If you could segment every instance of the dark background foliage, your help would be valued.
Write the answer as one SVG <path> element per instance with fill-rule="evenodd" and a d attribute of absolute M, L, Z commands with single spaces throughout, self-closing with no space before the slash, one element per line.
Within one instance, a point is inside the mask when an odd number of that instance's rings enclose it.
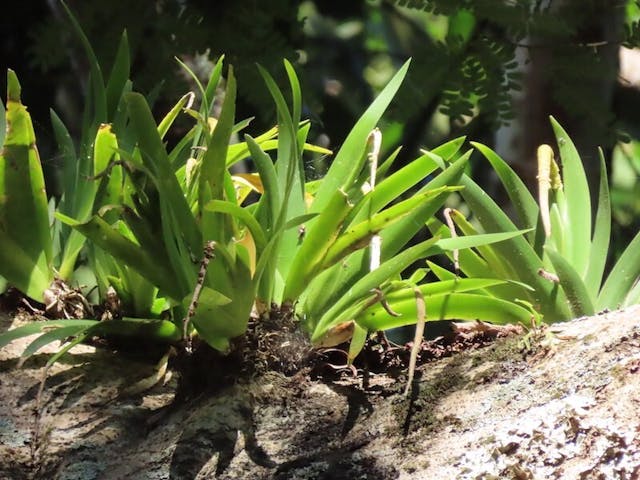
<path fill-rule="evenodd" d="M 156 109 L 162 112 L 192 86 L 174 59 L 176 55 L 206 78 L 212 61 L 223 53 L 236 72 L 239 84 L 238 118 L 256 117 L 251 127 L 256 132 L 271 126 L 274 120 L 271 102 L 254 65 L 259 62 L 278 78 L 282 78 L 281 58 L 293 60 L 302 78 L 307 117 L 313 121 L 313 139 L 334 148 L 340 144 L 358 116 L 402 62 L 413 56 L 411 71 L 386 120 L 386 148 L 403 144 L 405 159 L 414 156 L 420 147 L 429 147 L 461 134 L 494 146 L 533 186 L 535 181 L 534 152 L 539 143 L 552 141 L 547 115 L 554 114 L 576 141 L 595 186 L 597 182 L 596 146 L 603 146 L 609 160 L 620 137 L 638 138 L 638 87 L 619 81 L 618 51 L 621 45 L 632 47 L 640 44 L 639 8 L 636 2 L 596 0 L 517 0 L 506 2 L 487 0 L 390 0 L 337 2 L 325 0 L 230 1 L 176 0 L 90 2 L 69 0 L 69 4 L 108 72 L 122 30 L 126 28 L 132 48 L 134 89 L 157 96 Z M 79 125 L 87 68 L 83 53 L 57 0 L 32 0 L 12 4 L 12 12 L 0 20 L 0 67 L 16 69 L 23 85 L 23 97 L 35 119 L 39 144 L 46 167 L 57 167 L 48 116 L 49 106 L 58 111 L 72 129 Z M 621 235 L 636 232 L 638 207 L 635 186 L 613 192 Z M 627 170 L 637 175 L 637 160 L 618 155 Z M 490 189 L 491 178 L 482 178 L 482 170 L 475 174 Z"/>

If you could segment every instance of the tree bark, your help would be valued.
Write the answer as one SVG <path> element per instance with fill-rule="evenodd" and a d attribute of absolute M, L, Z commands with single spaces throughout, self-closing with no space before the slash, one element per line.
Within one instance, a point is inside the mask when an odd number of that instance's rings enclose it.
<path fill-rule="evenodd" d="M 548 116 L 553 115 L 565 129 L 575 144 L 582 159 L 591 189 L 592 203 L 597 199 L 599 172 L 598 146 L 607 152 L 611 150 L 616 140 L 616 135 L 612 110 L 618 69 L 618 54 L 625 11 L 618 2 L 566 0 L 552 3 L 550 7 L 561 16 L 584 10 L 588 14 L 581 15 L 574 34 L 557 38 L 550 36 L 527 38 L 518 49 L 520 68 L 523 75 L 523 92 L 514 96 L 514 107 L 516 118 L 511 125 L 499 129 L 496 135 L 496 151 L 517 170 L 531 190 L 535 192 L 537 171 L 536 150 L 539 145 L 545 143 L 555 147 L 556 143 Z M 575 20 L 567 18 L 570 25 Z"/>

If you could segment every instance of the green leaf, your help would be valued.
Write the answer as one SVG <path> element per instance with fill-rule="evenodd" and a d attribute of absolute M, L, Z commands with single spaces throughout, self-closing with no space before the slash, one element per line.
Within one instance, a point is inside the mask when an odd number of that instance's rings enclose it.
<path fill-rule="evenodd" d="M 202 112 L 206 117 L 211 116 L 214 106 L 214 102 L 216 94 L 216 90 L 220 81 L 222 74 L 222 68 L 223 70 L 225 56 L 221 55 L 213 68 L 203 95 L 203 101 Z"/>
<path fill-rule="evenodd" d="M 466 248 L 458 251 L 458 255 L 460 271 L 470 278 L 496 278 L 509 281 L 505 284 L 501 284 L 485 289 L 486 293 L 503 299 L 524 298 L 528 298 L 530 293 L 521 291 L 520 286 L 531 292 L 532 288 L 521 284 L 514 285 L 510 277 L 501 276 L 495 269 L 491 267 L 483 255 L 476 253 L 476 251 L 470 248 Z M 450 238 L 450 230 L 439 222 L 430 222 L 429 227 L 434 235 L 442 236 L 440 238 Z M 478 248 L 478 251 L 486 253 L 488 251 L 495 257 L 491 244 Z M 433 271 L 442 280 L 447 279 L 442 272 Z M 447 250 L 447 255 L 453 262 L 453 251 Z"/>
<path fill-rule="evenodd" d="M 107 110 L 107 118 L 112 120 L 115 116 L 122 96 L 126 89 L 126 85 L 129 78 L 130 66 L 130 55 L 127 34 L 125 29 L 122 34 L 118 47 L 112 69 L 105 90 Z"/>
<path fill-rule="evenodd" d="M 557 139 L 562 165 L 562 176 L 567 206 L 567 211 L 562 213 L 569 220 L 564 225 L 565 235 L 568 239 L 567 251 L 567 258 L 569 262 L 582 277 L 585 273 L 588 266 L 590 251 L 591 225 L 591 203 L 588 183 L 580 157 L 573 143 L 564 129 L 551 117 L 552 126 Z"/>
<path fill-rule="evenodd" d="M 60 357 L 74 346 L 92 336 L 99 336 L 103 337 L 110 335 L 142 338 L 165 342 L 176 342 L 181 339 L 182 333 L 176 325 L 166 320 L 149 319 L 135 319 L 126 317 L 118 320 L 102 322 L 94 320 L 77 319 L 69 320 L 54 320 L 36 321 L 8 331 L 0 335 L 0 348 L 17 339 L 36 334 L 41 334 L 26 347 L 21 356 L 25 359 L 34 354 L 41 348 L 55 341 L 64 341 L 70 337 L 76 337 L 48 360 L 47 365 L 55 363 Z"/>
<path fill-rule="evenodd" d="M 518 236 L 493 246 L 495 251 L 509 266 L 511 271 L 517 276 L 513 279 L 531 286 L 536 290 L 530 297 L 531 302 L 540 309 L 546 320 L 551 322 L 569 319 L 571 315 L 565 300 L 560 292 L 554 291 L 554 286 L 538 275 L 538 270 L 543 267 L 541 260 L 531 246 L 524 237 Z M 512 232 L 517 229 L 503 210 L 472 180 L 464 174 L 460 182 L 465 188 L 460 193 L 477 220 L 486 232 Z"/>
<path fill-rule="evenodd" d="M 292 99 L 292 122 L 294 126 L 299 125 L 301 118 L 302 102 L 302 98 L 300 86 L 298 78 L 292 65 L 286 58 L 283 62 L 285 67 L 291 88 L 293 98 Z"/>
<path fill-rule="evenodd" d="M 437 165 L 433 158 L 431 153 L 427 153 L 414 160 L 399 170 L 379 183 L 373 191 L 368 194 L 367 204 L 370 205 L 370 212 L 375 213 L 379 211 L 387 205 L 401 197 L 401 195 L 422 181 L 436 169 Z M 359 206 L 356 207 L 357 213 L 354 221 L 362 221 L 368 217 L 369 210 L 361 208 L 366 202 L 361 201 Z"/>
<path fill-rule="evenodd" d="M 344 297 L 357 280 L 367 274 L 369 270 L 368 251 L 360 250 L 350 255 L 341 265 L 336 265 L 329 271 L 318 276 L 305 290 L 304 311 L 310 318 L 317 318 L 334 305 L 340 298 Z M 426 201 L 403 219 L 383 230 L 380 234 L 382 241 L 382 261 L 388 260 L 400 252 L 442 205 L 448 196 L 448 190 Z M 420 189 L 419 193 L 435 190 L 451 185 L 456 185 L 464 170 L 469 155 L 465 155 L 458 160 Z"/>
<path fill-rule="evenodd" d="M 219 200 L 212 200 L 206 204 L 204 209 L 207 211 L 214 212 L 225 213 L 233 216 L 243 222 L 247 227 L 256 245 L 257 256 L 259 256 L 266 246 L 267 241 L 265 233 L 258 222 L 255 219 L 247 210 L 230 202 Z"/>
<path fill-rule="evenodd" d="M 591 246 L 589 262 L 586 274 L 584 278 L 592 299 L 596 299 L 602 285 L 603 275 L 606 264 L 609 249 L 611 229 L 611 199 L 609 189 L 606 165 L 602 150 L 599 150 L 600 166 L 600 182 L 598 204 L 595 221 L 594 231 Z"/>
<path fill-rule="evenodd" d="M 268 205 L 267 223 L 262 225 L 265 230 L 273 230 L 279 213 L 280 206 L 284 192 L 281 191 L 278 183 L 276 171 L 270 158 L 250 135 L 245 135 L 245 141 L 246 141 L 253 160 L 259 173 L 264 188 L 264 192 L 259 205 Z"/>
<path fill-rule="evenodd" d="M 347 172 L 351 170 L 354 159 L 362 158 L 369 134 L 377 125 L 381 117 L 398 90 L 409 68 L 410 60 L 408 60 L 400 69 L 360 118 L 347 137 L 331 165 L 318 190 L 311 208 L 313 212 L 323 212 L 336 191 L 343 185 L 344 179 L 348 177 Z"/>
<path fill-rule="evenodd" d="M 474 235 L 451 238 L 444 238 L 437 241 L 436 245 L 444 250 L 449 250 L 471 248 L 489 244 L 497 244 L 513 238 L 517 238 L 532 230 L 530 228 L 525 230 L 520 230 L 496 233 Z"/>
<path fill-rule="evenodd" d="M 509 263 L 497 253 L 492 245 L 478 246 L 477 250 L 487 270 L 486 275 L 483 271 L 479 276 L 502 278 L 506 279 L 515 277 L 515 273 L 513 272 Z M 466 219 L 460 212 L 454 209 L 451 213 L 452 220 L 455 222 L 455 226 L 466 236 L 478 235 L 478 231 Z M 466 254 L 463 259 L 465 263 L 463 271 L 472 270 L 479 266 L 477 260 Z M 446 235 L 447 239 L 450 235 Z"/>
<path fill-rule="evenodd" d="M 402 249 L 410 240 L 442 206 L 449 195 L 449 191 L 445 190 L 443 193 L 428 201 L 414 210 L 409 216 L 385 230 L 382 234 L 382 258 L 388 258 Z M 446 186 L 459 186 L 461 177 L 467 164 L 471 152 L 467 152 L 418 191 L 420 193 L 440 188 Z"/>
<path fill-rule="evenodd" d="M 69 337 L 73 337 L 81 333 L 87 329 L 87 327 L 81 324 L 76 324 L 57 328 L 53 330 L 45 332 L 39 336 L 28 345 L 22 353 L 21 356 L 25 359 L 36 353 L 40 349 L 47 345 L 56 341 L 64 342 Z"/>
<path fill-rule="evenodd" d="M 312 317 L 307 319 L 310 324 L 312 332 L 312 343 L 320 340 L 336 320 L 337 316 L 350 306 L 370 295 L 371 290 L 379 287 L 416 261 L 440 250 L 433 247 L 439 238 L 432 238 L 407 249 L 390 259 L 384 262 L 376 269 L 358 278 L 344 295 L 343 295 L 325 311 L 319 320 Z"/>
<path fill-rule="evenodd" d="M 126 98 L 132 125 L 138 139 L 139 146 L 144 164 L 151 173 L 157 183 L 157 188 L 160 195 L 167 207 L 172 213 L 169 217 L 163 219 L 163 226 L 170 218 L 176 222 L 171 228 L 185 239 L 187 245 L 193 255 L 202 250 L 202 239 L 201 234 L 176 178 L 149 108 L 144 97 L 136 93 L 128 93 Z M 179 262 L 176 258 L 172 261 Z"/>
<path fill-rule="evenodd" d="M 74 327 L 85 329 L 98 323 L 96 320 L 50 320 L 34 321 L 16 328 L 12 329 L 0 334 L 0 349 L 17 339 L 32 335 L 49 331 L 49 330 L 54 331 L 61 328 Z"/>
<path fill-rule="evenodd" d="M 4 145 L 5 138 L 6 134 L 6 111 L 3 102 L 0 102 L 0 146 Z"/>
<path fill-rule="evenodd" d="M 225 200 L 224 189 L 224 180 L 227 173 L 226 162 L 228 147 L 235 119 L 236 85 L 232 67 L 229 67 L 225 97 L 220 116 L 212 134 L 205 153 L 202 159 L 202 163 L 199 184 L 199 202 L 200 208 L 204 208 L 205 204 L 210 200 Z M 202 232 L 204 240 L 213 240 L 224 243 L 230 239 L 231 233 L 230 229 L 226 228 L 224 218 L 217 214 L 203 214 L 202 225 Z M 235 196 L 226 200 L 235 200 Z"/>
<path fill-rule="evenodd" d="M 221 55 L 218 59 L 212 71 L 205 89 L 203 99 L 203 107 L 202 111 L 208 116 L 210 116 L 214 107 L 214 101 L 216 93 L 216 90 L 219 84 L 223 69 L 225 56 Z"/>
<path fill-rule="evenodd" d="M 5 240 L 2 244 L 3 256 L 19 255 L 19 259 L 12 261 L 13 267 L 4 263 L 0 264 L 0 273 L 12 284 L 37 301 L 43 301 L 42 285 L 53 278 L 51 267 L 53 253 L 48 214 L 48 207 L 44 180 L 39 155 L 35 144 L 36 140 L 30 116 L 25 106 L 20 102 L 20 85 L 14 72 L 9 69 L 7 77 L 6 135 L 4 145 L 0 154 L 0 231 Z M 21 269 L 16 269 L 17 261 L 21 264 Z M 35 271 L 35 278 L 30 277 Z"/>
<path fill-rule="evenodd" d="M 337 238 L 343 221 L 351 207 L 345 194 L 340 191 L 336 191 L 328 205 L 313 222 L 311 227 L 307 229 L 303 242 L 294 259 L 286 281 L 283 297 L 286 302 L 294 302 L 307 286 L 308 282 L 318 273 L 323 258 L 328 248 Z"/>
<path fill-rule="evenodd" d="M 627 294 L 623 302 L 623 306 L 625 307 L 633 305 L 640 303 L 640 282 L 636 281 L 633 286 Z"/>
<path fill-rule="evenodd" d="M 291 205 L 298 207 L 303 196 L 301 190 L 303 187 L 299 181 L 301 176 L 300 161 L 298 154 L 296 128 L 297 124 L 287 106 L 284 96 L 271 76 L 265 69 L 258 65 L 259 71 L 276 105 L 278 114 L 278 130 L 279 134 L 278 149 L 278 158 L 276 166 L 280 191 L 285 192 L 289 191 L 296 198 L 295 202 L 287 203 L 287 208 Z M 297 79 L 292 84 L 290 79 L 291 86 L 294 93 L 294 100 L 299 99 L 300 95 L 296 93 Z M 299 107 L 294 107 L 297 111 Z"/>
<path fill-rule="evenodd" d="M 232 279 L 234 283 L 226 286 L 210 267 L 207 277 L 210 279 L 209 286 L 204 287 L 198 303 L 198 307 L 192 321 L 199 335 L 212 347 L 223 352 L 228 350 L 230 340 L 243 334 L 246 330 L 255 295 L 254 287 L 248 266 L 244 262 L 240 261 L 236 263 Z M 218 250 L 222 249 L 219 245 Z"/>
<path fill-rule="evenodd" d="M 566 207 L 561 207 L 564 197 L 561 192 L 558 192 L 557 197 L 560 201 L 551 205 L 550 215 L 550 219 L 552 227 L 552 234 L 546 243 L 554 246 L 558 252 L 561 252 L 565 258 L 570 259 L 569 252 L 567 251 L 570 247 L 571 238 L 569 238 L 570 232 L 565 228 L 566 222 L 566 217 L 563 216 L 561 209 L 566 211 Z"/>
<path fill-rule="evenodd" d="M 45 368 L 48 368 L 54 364 L 71 349 L 85 340 L 88 337 L 84 334 L 79 334 L 74 338 L 63 346 L 60 350 L 50 357 L 46 364 L 45 363 Z"/>
<path fill-rule="evenodd" d="M 276 222 L 280 215 L 280 207 L 285 193 L 280 190 L 276 171 L 271 159 L 251 136 L 244 135 L 253 160 L 260 175 L 264 190 L 255 212 L 255 218 L 260 222 L 263 229 L 270 237 L 270 251 L 279 249 L 280 235 L 276 235 L 278 228 Z M 260 300 L 265 301 L 267 305 L 271 304 L 274 291 L 276 271 L 278 264 L 277 255 L 270 255 L 270 258 L 259 258 L 258 262 L 264 265 L 260 270 L 258 290 L 258 296 Z"/>
<path fill-rule="evenodd" d="M 351 364 L 364 347 L 368 336 L 367 330 L 356 324 L 354 326 L 354 331 L 350 342 L 348 354 L 348 362 Z"/>
<path fill-rule="evenodd" d="M 182 96 L 171 109 L 164 117 L 158 125 L 157 130 L 162 140 L 165 137 L 170 128 L 173 124 L 182 110 L 183 110 L 191 98 L 193 100 L 193 93 L 190 92 Z"/>
<path fill-rule="evenodd" d="M 318 216 L 318 214 L 316 213 L 308 213 L 310 214 L 306 214 L 290 219 L 284 226 L 285 229 L 288 229 L 296 227 Z"/>
<path fill-rule="evenodd" d="M 194 271 L 193 259 L 198 259 L 202 254 L 203 249 L 192 250 L 187 243 L 180 236 L 179 226 L 181 222 L 177 220 L 175 213 L 169 201 L 160 195 L 160 210 L 162 241 L 167 253 L 167 259 L 173 275 L 173 281 L 176 286 L 181 292 L 191 291 L 196 281 L 196 274 Z M 188 220 L 195 220 L 191 216 Z"/>
<path fill-rule="evenodd" d="M 456 274 L 444 268 L 433 262 L 428 260 L 427 264 L 429 268 L 438 279 L 439 281 L 443 281 L 454 280 L 457 278 Z"/>
<path fill-rule="evenodd" d="M 549 257 L 560 281 L 560 285 L 565 292 L 572 314 L 575 318 L 587 315 L 593 315 L 595 312 L 592 300 L 587 287 L 580 276 L 568 261 L 564 257 L 554 250 L 550 248 L 545 248 L 545 252 Z"/>
<path fill-rule="evenodd" d="M 465 137 L 459 137 L 449 141 L 429 151 L 425 150 L 422 150 L 422 153 L 430 153 L 438 156 L 447 161 L 451 161 L 463 146 L 466 139 Z"/>
<path fill-rule="evenodd" d="M 254 138 L 254 142 L 264 151 L 277 149 L 278 145 L 278 140 L 276 139 L 278 131 L 278 127 L 276 125 L 266 132 Z M 245 133 L 243 137 L 245 137 L 245 142 L 237 143 L 228 146 L 229 148 L 227 158 L 227 167 L 229 167 L 246 157 L 249 152 L 249 148 L 246 142 L 246 136 L 250 134 Z"/>
<path fill-rule="evenodd" d="M 76 229 L 101 248 L 133 268 L 153 283 L 158 286 L 161 291 L 176 300 L 182 300 L 184 294 L 184 287 L 177 284 L 175 274 L 167 267 L 165 259 L 159 259 L 115 230 L 100 217 L 94 216 L 89 221 L 82 223 L 56 212 L 56 218 Z"/>
<path fill-rule="evenodd" d="M 93 110 L 93 118 L 90 129 L 99 127 L 98 125 L 107 121 L 107 100 L 103 77 L 99 62 L 89 41 L 81 27 L 64 1 L 60 1 L 69 19 L 74 30 L 80 41 L 89 61 L 91 93 L 90 99 Z"/>
<path fill-rule="evenodd" d="M 398 203 L 349 228 L 335 240 L 333 244 L 327 248 L 326 253 L 322 261 L 321 268 L 325 269 L 341 260 L 349 254 L 356 250 L 367 247 L 372 236 L 378 233 L 383 229 L 401 220 L 417 207 L 426 201 L 435 197 L 452 187 L 442 187 L 441 189 L 429 191 L 415 195 L 408 199 Z"/>
<path fill-rule="evenodd" d="M 117 137 L 111 130 L 111 125 L 104 124 L 99 127 L 93 146 L 93 168 L 91 172 L 93 176 L 104 175 L 101 182 L 100 195 L 96 205 L 96 195 L 98 191 L 97 179 L 87 179 L 80 204 L 74 208 L 76 218 L 80 221 L 86 221 L 94 210 L 98 210 L 102 205 L 111 204 L 119 204 L 123 189 L 123 175 L 121 166 L 114 166 L 108 170 L 112 161 L 119 160 Z M 69 280 L 73 274 L 78 256 L 85 243 L 85 237 L 79 232 L 75 230 L 69 234 L 66 240 L 58 272 L 61 279 Z M 111 212 L 110 219 L 115 220 L 114 212 Z"/>
<path fill-rule="evenodd" d="M 426 321 L 453 320 L 482 320 L 497 324 L 522 323 L 529 324 L 532 316 L 530 311 L 512 302 L 480 294 L 464 293 L 451 293 L 426 296 Z M 377 331 L 415 324 L 417 317 L 417 309 L 415 299 L 409 298 L 396 302 L 390 302 L 389 307 L 401 316 L 397 317 L 392 316 L 383 308 L 379 304 L 375 304 L 365 310 L 355 318 L 356 323 L 369 331 Z"/>
<path fill-rule="evenodd" d="M 157 296 L 158 290 L 151 282 L 136 271 L 119 262 L 107 254 L 101 249 L 94 247 L 93 254 L 94 259 L 92 264 L 96 275 L 101 292 L 106 292 L 107 286 L 113 286 L 120 300 L 122 311 L 127 314 L 136 316 L 141 318 L 159 315 L 165 309 L 157 310 L 153 309 L 155 301 L 162 302 Z"/>
<path fill-rule="evenodd" d="M 638 233 L 628 245 L 620 257 L 615 264 L 604 285 L 598 297 L 597 306 L 598 311 L 606 309 L 617 309 L 622 305 L 625 297 L 632 288 L 640 275 L 640 233 Z"/>
<path fill-rule="evenodd" d="M 226 160 L 229 143 L 235 119 L 236 84 L 233 72 L 233 68 L 229 67 L 224 103 L 222 107 L 220 117 L 213 131 L 204 156 L 202 160 L 201 183 L 208 185 L 210 198 L 205 199 L 201 196 L 200 201 L 202 206 L 210 199 L 223 199 L 223 193 L 224 175 L 226 171 Z"/>
<path fill-rule="evenodd" d="M 97 212 L 103 205 L 118 205 L 123 203 L 124 173 L 121 165 L 116 165 L 113 163 L 120 160 L 118 141 L 110 125 L 106 124 L 99 128 L 94 144 L 94 155 L 93 175 L 97 177 L 102 175 L 99 188 L 94 199 L 92 211 Z M 115 215 L 113 220 L 116 220 Z"/>
<path fill-rule="evenodd" d="M 481 152 L 490 163 L 498 175 L 517 214 L 520 221 L 517 226 L 520 228 L 528 228 L 537 227 L 539 216 L 539 208 L 535 200 L 524 183 L 507 163 L 489 148 L 479 143 L 471 142 L 472 145 Z M 544 232 L 539 228 L 527 236 L 530 244 L 541 246 L 544 241 Z M 538 247 L 535 251 L 539 251 Z"/>
<path fill-rule="evenodd" d="M 424 296 L 428 296 L 453 293 L 459 293 L 484 290 L 488 287 L 508 283 L 504 280 L 491 278 L 453 278 L 449 280 L 430 282 L 417 286 Z M 415 298 L 413 287 L 407 287 L 408 282 L 400 281 L 396 283 L 402 286 L 399 290 L 393 290 L 384 296 L 388 302 L 396 302 Z M 392 290 L 396 282 L 392 282 Z"/>
<path fill-rule="evenodd" d="M 78 180 L 78 161 L 73 141 L 66 127 L 55 111 L 50 110 L 51 123 L 61 159 L 62 165 L 62 185 L 64 194 L 59 205 L 59 211 L 68 215 L 75 215 L 76 201 L 75 203 L 76 187 Z"/>
<path fill-rule="evenodd" d="M 214 104 L 214 100 L 217 86 L 219 82 L 222 72 L 224 57 L 222 54 L 216 63 L 210 75 L 206 88 L 204 88 L 197 75 L 186 64 L 176 57 L 176 60 L 196 84 L 201 95 L 202 106 L 200 110 L 203 119 L 207 119 L 211 114 Z M 199 144 L 202 132 L 202 128 L 197 133 L 194 145 L 195 146 Z"/>
<path fill-rule="evenodd" d="M 259 66 L 259 70 L 276 105 L 278 116 L 278 152 L 275 167 L 279 185 L 278 189 L 282 204 L 279 208 L 278 216 L 271 218 L 275 229 L 279 230 L 288 220 L 306 213 L 304 190 L 304 173 L 301 154 L 308 130 L 308 126 L 299 130 L 301 108 L 301 95 L 299 82 L 291 65 L 284 61 L 292 94 L 293 105 L 290 113 L 283 95 L 268 72 Z M 296 231 L 285 231 L 281 233 L 273 248 L 276 259 L 276 266 L 277 274 L 283 278 L 287 278 L 290 274 L 296 253 L 298 240 Z M 280 283 L 274 284 L 273 301 L 281 302 L 283 292 Z"/>
<path fill-rule="evenodd" d="M 181 341 L 182 336 L 182 332 L 180 327 L 174 323 L 168 320 L 124 317 L 122 318 L 109 321 L 102 321 L 90 327 L 87 331 L 87 335 L 103 336 L 111 336 L 130 337 L 170 343 Z"/>

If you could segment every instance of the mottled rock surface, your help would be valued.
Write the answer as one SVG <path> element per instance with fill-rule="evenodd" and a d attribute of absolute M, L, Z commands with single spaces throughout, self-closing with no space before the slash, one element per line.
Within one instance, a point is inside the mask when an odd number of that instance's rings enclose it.
<path fill-rule="evenodd" d="M 122 390 L 153 373 L 154 364 L 81 345 L 50 371 L 42 397 L 43 410 L 36 437 L 34 427 L 37 392 L 49 349 L 32 357 L 18 370 L 18 358 L 27 341 L 19 341 L 0 351 L 0 478 L 17 480 L 29 478 L 77 480 L 106 479 L 437 479 L 640 479 L 640 306 L 561 324 L 529 340 L 515 337 L 499 340 L 487 347 L 462 353 L 421 366 L 411 396 L 402 396 L 403 380 L 373 375 L 365 392 L 361 379 L 327 383 L 312 381 L 302 372 L 288 379 L 274 373 L 175 405 L 163 415 L 157 414 L 174 399 L 176 377 L 135 396 L 122 395 Z M 0 328 L 5 331 L 15 321 L 4 315 Z"/>

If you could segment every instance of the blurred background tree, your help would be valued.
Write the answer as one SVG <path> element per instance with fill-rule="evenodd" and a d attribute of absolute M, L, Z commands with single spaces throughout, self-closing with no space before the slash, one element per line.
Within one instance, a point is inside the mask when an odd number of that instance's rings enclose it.
<path fill-rule="evenodd" d="M 314 140 L 333 149 L 340 144 L 361 112 L 407 57 L 414 57 L 410 74 L 385 121 L 385 148 L 405 145 L 400 160 L 414 156 L 421 147 L 431 147 L 461 134 L 493 146 L 535 188 L 535 147 L 552 139 L 547 115 L 554 114 L 574 138 L 589 171 L 589 179 L 597 186 L 597 146 L 604 147 L 614 183 L 615 216 L 621 244 L 640 226 L 637 176 L 640 169 L 638 111 L 640 81 L 632 73 L 640 64 L 633 48 L 640 45 L 640 9 L 636 0 L 353 0 L 346 2 L 319 0 L 274 0 L 266 3 L 255 0 L 158 0 L 139 2 L 115 0 L 108 4 L 68 0 L 103 64 L 109 66 L 122 30 L 126 27 L 133 50 L 134 88 L 157 98 L 156 107 L 161 113 L 191 86 L 173 56 L 179 56 L 205 79 L 214 59 L 224 53 L 237 72 L 240 96 L 238 117 L 257 116 L 251 127 L 258 132 L 274 123 L 272 103 L 254 66 L 256 61 L 282 79 L 281 58 L 293 60 L 303 80 L 307 116 L 312 120 Z M 87 70 L 84 57 L 57 0 L 30 0 L 13 5 L 12 14 L 2 16 L 0 35 L 1 66 L 16 69 L 23 83 L 24 98 L 34 116 L 42 155 L 51 171 L 57 166 L 48 117 L 48 107 L 54 107 L 71 127 L 80 123 L 81 99 Z M 492 181 L 479 161 L 473 174 L 489 191 Z M 618 62 L 622 50 L 625 63 Z"/>

